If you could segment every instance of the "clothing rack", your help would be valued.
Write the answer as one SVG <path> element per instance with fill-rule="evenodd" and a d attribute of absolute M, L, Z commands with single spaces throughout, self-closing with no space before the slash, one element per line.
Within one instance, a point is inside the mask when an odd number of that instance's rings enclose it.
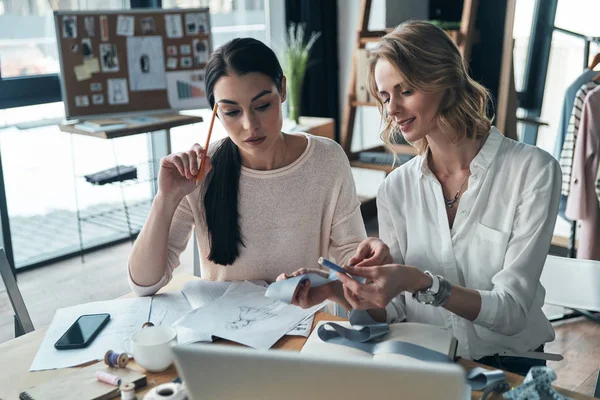
<path fill-rule="evenodd" d="M 554 30 L 572 36 L 585 40 L 584 52 L 583 65 L 583 69 L 587 68 L 590 56 L 590 47 L 592 42 L 596 43 L 600 45 L 600 37 L 593 37 L 578 33 L 568 30 L 562 28 L 554 27 Z M 576 238 L 577 221 L 573 221 L 571 224 L 571 229 L 567 251 L 567 257 L 571 258 L 575 258 L 576 254 L 576 250 L 575 246 Z"/>

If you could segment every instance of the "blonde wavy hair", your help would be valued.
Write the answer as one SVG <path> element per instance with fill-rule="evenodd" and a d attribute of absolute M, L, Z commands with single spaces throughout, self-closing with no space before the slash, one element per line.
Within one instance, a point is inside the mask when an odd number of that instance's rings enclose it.
<path fill-rule="evenodd" d="M 491 120 L 488 116 L 488 109 L 492 107 L 489 92 L 468 75 L 467 68 L 461 54 L 452 39 L 441 29 L 430 23 L 422 21 L 408 21 L 398 26 L 391 32 L 383 37 L 374 50 L 370 52 L 369 67 L 367 85 L 370 95 L 377 100 L 379 109 L 383 118 L 384 128 L 380 136 L 389 148 L 400 133 L 400 129 L 392 118 L 388 118 L 385 107 L 379 95 L 374 75 L 375 65 L 380 60 L 385 60 L 398 69 L 408 86 L 415 90 L 426 92 L 445 92 L 436 117 L 437 126 L 449 135 L 452 131 L 451 141 L 457 143 L 465 138 L 476 139 L 486 135 L 491 127 Z M 429 145 L 426 137 L 412 144 L 420 154 L 424 153 Z"/>

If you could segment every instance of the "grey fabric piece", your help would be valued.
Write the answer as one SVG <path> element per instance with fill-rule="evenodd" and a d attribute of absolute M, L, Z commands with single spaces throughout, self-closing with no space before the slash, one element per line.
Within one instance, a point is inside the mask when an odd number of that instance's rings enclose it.
<path fill-rule="evenodd" d="M 360 330 L 349 329 L 335 323 L 323 323 L 317 330 L 319 338 L 325 342 L 352 347 L 369 353 L 374 355 L 379 354 L 399 354 L 424 361 L 435 362 L 451 362 L 450 358 L 446 355 L 428 348 L 410 343 L 399 341 L 394 341 L 376 342 L 381 339 L 389 332 L 389 326 L 386 324 L 379 324 L 362 327 Z M 326 329 L 329 327 L 333 328 L 333 330 Z"/>
<path fill-rule="evenodd" d="M 280 281 L 272 282 L 267 289 L 265 296 L 279 300 L 288 304 L 291 304 L 293 297 L 296 292 L 298 285 L 304 281 L 309 280 L 311 284 L 311 287 L 316 287 L 338 280 L 337 273 L 332 270 L 327 278 L 315 273 L 311 273 L 294 277 Z"/>
<path fill-rule="evenodd" d="M 481 367 L 476 367 L 469 371 L 466 376 L 468 384 L 470 385 L 473 390 L 483 390 L 487 387 L 492 385 L 498 382 L 504 381 L 505 377 L 503 370 L 488 370 Z"/>

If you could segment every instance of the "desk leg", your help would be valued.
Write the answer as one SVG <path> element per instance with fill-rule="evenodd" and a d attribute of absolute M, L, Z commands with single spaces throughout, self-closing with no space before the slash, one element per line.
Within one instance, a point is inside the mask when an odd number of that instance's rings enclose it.
<path fill-rule="evenodd" d="M 133 234 L 129 212 L 126 200 L 123 182 L 122 180 L 119 180 L 119 185 L 122 203 L 126 220 L 128 231 L 129 236 L 133 243 L 134 239 Z M 117 172 L 120 177 L 120 172 L 117 154 L 114 139 L 111 139 L 111 143 L 115 165 Z"/>
<path fill-rule="evenodd" d="M 76 163 L 74 146 L 75 148 L 74 137 L 75 134 L 71 133 L 71 139 L 72 161 L 73 179 L 76 210 L 77 223 L 80 248 L 80 255 L 82 263 L 85 263 L 84 256 L 84 250 L 82 230 L 81 217 L 79 202 L 78 198 L 77 183 Z"/>

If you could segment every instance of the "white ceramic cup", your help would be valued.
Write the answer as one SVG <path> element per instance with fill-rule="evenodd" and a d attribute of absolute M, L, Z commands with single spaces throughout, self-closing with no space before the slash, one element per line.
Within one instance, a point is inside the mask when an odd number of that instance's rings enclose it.
<path fill-rule="evenodd" d="M 124 338 L 123 343 L 123 347 L 127 353 L 132 354 L 137 364 L 149 371 L 154 372 L 159 372 L 168 368 L 174 362 L 174 355 L 171 348 L 177 343 L 176 339 L 177 333 L 174 329 L 166 326 L 149 326 L 135 333 L 130 337 Z"/>

